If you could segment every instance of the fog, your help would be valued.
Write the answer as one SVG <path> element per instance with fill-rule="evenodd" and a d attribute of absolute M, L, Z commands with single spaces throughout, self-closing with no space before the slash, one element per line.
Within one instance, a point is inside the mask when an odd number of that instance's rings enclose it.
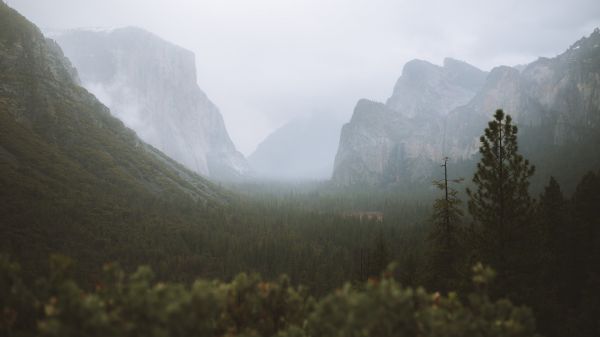
<path fill-rule="evenodd" d="M 600 2 L 596 0 L 527 1 L 521 0 L 499 1 L 455 1 L 311 0 L 299 1 L 277 0 L 169 0 L 102 0 L 8 0 L 9 4 L 45 30 L 91 27 L 139 26 L 195 52 L 199 85 L 220 108 L 230 134 L 238 149 L 248 156 L 272 130 L 295 118 L 325 111 L 335 116 L 349 118 L 356 101 L 363 97 L 383 101 L 389 96 L 405 62 L 414 58 L 425 59 L 439 64 L 447 56 L 463 60 L 487 70 L 498 64 L 514 65 L 530 62 L 538 56 L 555 56 L 570 44 L 600 25 Z"/>

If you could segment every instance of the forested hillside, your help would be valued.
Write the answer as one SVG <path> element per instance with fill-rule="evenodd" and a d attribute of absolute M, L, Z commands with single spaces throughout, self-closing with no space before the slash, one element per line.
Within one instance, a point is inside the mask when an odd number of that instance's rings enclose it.
<path fill-rule="evenodd" d="M 0 207 L 2 234 L 1 239 L 3 250 L 21 257 L 27 270 L 36 270 L 48 252 L 62 251 L 93 264 L 100 263 L 99 257 L 118 256 L 119 249 L 135 247 L 145 226 L 155 226 L 169 215 L 172 224 L 182 223 L 178 216 L 187 207 L 192 207 L 204 214 L 227 203 L 227 194 L 211 183 L 179 165 L 155 149 L 142 142 L 89 93 L 77 84 L 76 72 L 54 42 L 45 38 L 37 28 L 2 2 L 0 6 L 0 178 L 2 189 L 2 201 Z"/>

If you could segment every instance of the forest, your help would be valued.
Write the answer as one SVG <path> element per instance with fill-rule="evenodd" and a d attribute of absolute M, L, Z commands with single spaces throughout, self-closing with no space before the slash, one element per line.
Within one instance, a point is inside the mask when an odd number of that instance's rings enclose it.
<path fill-rule="evenodd" d="M 221 187 L 228 195 L 225 205 L 184 198 L 136 198 L 98 193 L 89 200 L 64 196 L 60 199 L 37 195 L 21 196 L 10 204 L 13 210 L 34 203 L 39 206 L 23 213 L 4 208 L 3 220 L 10 224 L 2 238 L 3 255 L 0 261 L 1 334 L 8 336 L 351 336 L 594 336 L 600 332 L 600 195 L 600 172 L 590 172 L 581 178 L 573 192 L 566 196 L 556 178 L 550 178 L 543 189 L 533 196 L 529 184 L 537 169 L 519 151 L 516 127 L 509 116 L 498 109 L 482 134 L 478 162 L 471 178 L 453 177 L 452 162 L 445 164 L 450 178 L 435 181 L 431 186 L 376 190 L 365 188 L 343 191 L 326 184 L 278 185 L 257 183 Z M 352 211 L 381 211 L 383 219 L 360 219 Z"/>

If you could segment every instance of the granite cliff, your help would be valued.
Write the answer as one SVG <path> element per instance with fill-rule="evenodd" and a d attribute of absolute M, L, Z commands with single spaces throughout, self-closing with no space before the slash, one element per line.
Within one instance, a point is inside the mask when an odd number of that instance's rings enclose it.
<path fill-rule="evenodd" d="M 383 185 L 398 182 L 427 182 L 431 180 L 442 158 L 448 156 L 453 161 L 472 161 L 478 150 L 479 138 L 495 110 L 502 109 L 512 115 L 520 129 L 520 145 L 524 153 L 540 166 L 542 175 L 563 174 L 568 183 L 572 183 L 587 170 L 600 167 L 600 155 L 594 146 L 600 142 L 600 32 L 597 28 L 591 35 L 576 42 L 568 50 L 554 58 L 541 58 L 519 69 L 501 65 L 486 73 L 459 61 L 447 59 L 442 67 L 424 61 L 414 60 L 406 64 L 391 96 L 385 104 L 363 100 L 358 102 L 351 120 L 343 127 L 332 179 L 338 185 L 364 184 Z"/>
<path fill-rule="evenodd" d="M 67 56 L 78 70 L 82 85 L 108 106 L 113 114 L 136 132 L 140 138 L 192 170 L 215 179 L 224 180 L 235 179 L 245 175 L 250 171 L 244 156 L 237 151 L 228 134 L 222 117 L 217 107 L 197 85 L 195 57 L 192 52 L 168 42 L 142 29 L 130 27 L 103 31 L 73 30 L 59 34 L 55 37 Z"/>

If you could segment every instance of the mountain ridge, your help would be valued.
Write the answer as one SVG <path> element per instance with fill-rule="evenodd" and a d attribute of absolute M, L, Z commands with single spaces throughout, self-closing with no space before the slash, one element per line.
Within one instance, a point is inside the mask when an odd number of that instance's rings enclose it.
<path fill-rule="evenodd" d="M 366 113 L 359 100 L 350 122 L 344 126 L 336 158 L 332 180 L 336 185 L 366 184 L 371 185 L 384 185 L 401 182 L 427 182 L 434 178 L 435 169 L 442 158 L 448 156 L 453 162 L 472 160 L 479 147 L 478 139 L 495 109 L 503 109 L 514 118 L 522 131 L 522 147 L 525 154 L 563 173 L 573 187 L 576 173 L 571 173 L 556 159 L 552 160 L 548 153 L 570 153 L 566 148 L 585 147 L 596 141 L 600 116 L 600 31 L 596 28 L 592 34 L 579 40 L 555 58 L 541 58 L 519 69 L 506 66 L 495 67 L 489 72 L 475 71 L 469 66 L 453 73 L 456 78 L 461 78 L 462 72 L 470 73 L 465 77 L 474 79 L 472 88 L 480 87 L 463 96 L 457 82 L 446 79 L 443 69 L 449 65 L 437 66 L 423 60 L 413 60 L 406 64 L 391 96 L 384 105 L 387 109 L 373 108 L 374 118 L 384 118 L 376 128 L 368 119 L 356 119 L 354 115 Z M 583 163 L 590 162 L 586 169 L 594 169 L 600 162 L 596 155 L 588 159 L 581 158 Z M 583 165 L 577 170 L 578 174 L 585 174 Z M 586 129 L 584 138 L 577 130 Z M 378 160 L 376 164 L 368 164 L 372 160 Z M 379 154 L 377 159 L 372 158 L 374 153 Z M 543 175 L 550 171 L 542 168 Z"/>

